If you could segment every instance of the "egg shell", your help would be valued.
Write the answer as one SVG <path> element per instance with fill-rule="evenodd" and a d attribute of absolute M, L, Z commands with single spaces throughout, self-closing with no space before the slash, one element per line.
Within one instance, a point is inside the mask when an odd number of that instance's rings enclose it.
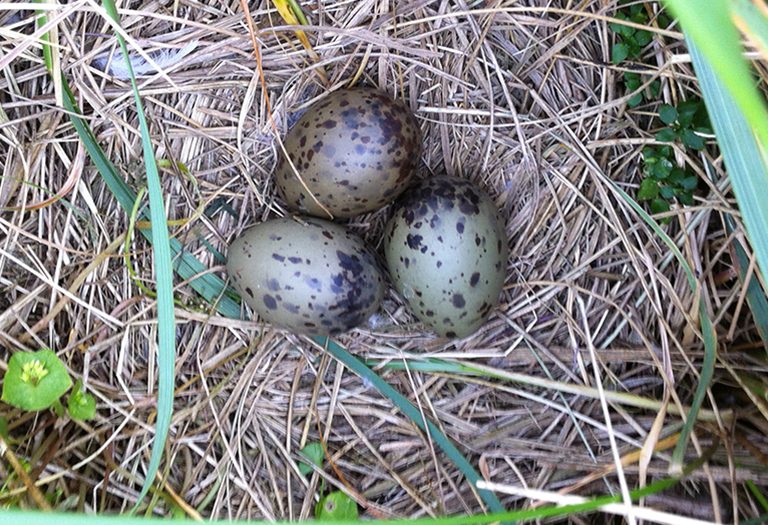
<path fill-rule="evenodd" d="M 384 280 L 373 253 L 366 247 L 361 239 L 340 225 L 316 218 L 301 218 L 301 222 L 286 217 L 263 222 L 246 230 L 228 248 L 227 271 L 245 301 L 263 320 L 296 333 L 314 335 L 335 335 L 364 323 L 372 313 L 378 309 L 384 290 Z"/>
<path fill-rule="evenodd" d="M 384 244 L 386 263 L 394 285 L 419 319 L 440 335 L 448 337 L 465 337 L 476 331 L 496 306 L 505 280 L 508 245 L 504 227 L 496 206 L 485 192 L 469 181 L 453 177 L 441 176 L 427 179 L 408 190 L 400 201 L 385 231 Z"/>
<path fill-rule="evenodd" d="M 302 213 L 328 219 L 328 211 L 336 218 L 348 218 L 361 213 L 379 209 L 396 198 L 410 183 L 421 154 L 421 136 L 417 121 L 408 107 L 379 91 L 369 88 L 356 88 L 336 91 L 309 107 L 285 137 L 284 146 L 302 180 L 281 154 L 275 176 L 277 189 L 289 207 Z"/>

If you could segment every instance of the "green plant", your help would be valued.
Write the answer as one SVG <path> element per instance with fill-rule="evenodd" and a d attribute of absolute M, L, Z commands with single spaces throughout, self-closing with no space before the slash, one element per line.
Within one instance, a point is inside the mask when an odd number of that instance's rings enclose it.
<path fill-rule="evenodd" d="M 305 456 L 309 462 L 299 462 L 298 467 L 301 474 L 305 476 L 309 475 L 313 470 L 312 464 L 321 468 L 324 455 L 323 449 L 321 443 L 313 442 L 315 443 L 310 443 L 301 449 L 301 454 Z"/>
<path fill-rule="evenodd" d="M 358 510 L 356 502 L 343 492 L 339 491 L 334 491 L 322 498 L 315 507 L 315 520 L 323 521 L 356 520 L 358 517 Z"/>
<path fill-rule="evenodd" d="M 637 194 L 637 199 L 642 202 L 648 202 L 652 213 L 661 213 L 669 210 L 671 202 L 676 199 L 682 204 L 689 205 L 693 204 L 693 192 L 698 184 L 698 176 L 689 173 L 674 164 L 674 152 L 670 146 L 662 146 L 660 147 L 647 147 L 643 149 L 643 179 Z"/>
<path fill-rule="evenodd" d="M 653 41 L 653 33 L 647 30 L 640 29 L 619 23 L 610 23 L 609 27 L 616 35 L 616 40 L 611 49 L 611 62 L 617 65 L 626 60 L 641 61 L 644 49 Z M 642 74 L 634 72 L 624 72 L 623 77 L 625 87 L 628 92 L 635 93 L 627 102 L 629 107 L 636 107 L 645 100 L 655 100 L 660 94 L 661 84 L 658 79 L 651 82 L 646 90 L 638 91 L 644 83 Z M 616 19 L 643 25 L 647 25 L 651 22 L 647 6 L 643 3 L 636 3 L 630 4 L 625 0 L 620 3 L 624 7 L 615 14 Z M 663 13 L 659 13 L 656 19 L 658 26 L 667 27 L 670 23 L 670 19 Z"/>
<path fill-rule="evenodd" d="M 687 147 L 696 150 L 702 150 L 705 146 L 704 138 L 699 133 L 708 134 L 712 133 L 706 108 L 701 100 L 693 98 L 682 102 L 676 107 L 666 104 L 662 104 L 659 109 L 659 118 L 667 126 L 656 133 L 656 139 L 662 142 L 671 142 L 679 140 Z"/>
<path fill-rule="evenodd" d="M 642 103 L 644 99 L 649 101 L 657 99 L 660 94 L 661 88 L 661 82 L 657 79 L 650 83 L 647 90 L 641 91 L 638 92 L 627 101 L 628 106 L 633 108 Z M 639 73 L 629 72 L 625 72 L 623 75 L 625 88 L 627 92 L 635 92 L 640 89 L 643 83 L 642 77 Z"/>
<path fill-rule="evenodd" d="M 2 401 L 25 411 L 39 411 L 51 408 L 60 416 L 65 414 L 60 399 L 72 386 L 72 381 L 64 364 L 51 349 L 43 349 L 36 352 L 18 352 L 11 357 L 3 380 Z M 73 392 L 69 397 L 68 408 L 69 415 L 74 419 L 92 419 L 95 415 L 95 399 L 82 389 L 82 384 L 78 379 Z"/>
<path fill-rule="evenodd" d="M 321 521 L 356 520 L 358 517 L 358 510 L 356 502 L 345 493 L 341 491 L 333 491 L 322 497 L 321 497 L 314 510 L 316 520 Z M 314 442 L 308 444 L 300 450 L 301 454 L 306 457 L 310 463 L 301 461 L 298 465 L 300 473 L 305 476 L 309 475 L 313 470 L 312 464 L 320 468 L 323 462 L 324 452 L 322 444 L 318 442 Z M 324 492 L 325 488 L 324 480 L 321 480 L 320 493 Z"/>
<path fill-rule="evenodd" d="M 636 59 L 640 58 L 645 47 L 652 42 L 653 38 L 652 32 L 621 24 L 613 23 L 608 26 L 617 34 L 616 43 L 612 46 L 611 53 L 611 59 L 614 64 L 618 64 L 627 59 Z M 627 6 L 623 9 L 616 13 L 615 18 L 621 20 L 643 25 L 647 25 L 649 21 L 649 17 L 644 3 L 636 3 Z M 622 4 L 627 4 L 627 2 L 622 2 Z"/>
<path fill-rule="evenodd" d="M 669 146 L 654 147 L 650 146 L 643 149 L 643 177 L 636 198 L 642 202 L 648 202 L 652 213 L 661 213 L 670 210 L 670 204 L 676 200 L 684 205 L 693 205 L 693 193 L 698 185 L 698 175 L 676 165 L 673 148 Z M 712 133 L 706 108 L 700 99 L 693 98 L 682 102 L 676 107 L 664 103 L 659 107 L 658 118 L 665 126 L 654 135 L 659 142 L 669 142 L 680 141 L 684 148 L 702 150 L 705 146 L 704 138 L 698 133 Z M 668 222 L 668 218 L 662 222 Z"/>

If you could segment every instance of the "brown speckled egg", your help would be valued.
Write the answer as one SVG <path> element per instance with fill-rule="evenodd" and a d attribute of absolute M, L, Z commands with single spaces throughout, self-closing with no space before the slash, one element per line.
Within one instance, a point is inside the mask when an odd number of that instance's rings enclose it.
<path fill-rule="evenodd" d="M 306 187 L 306 189 L 282 154 L 276 172 L 276 185 L 288 206 L 303 213 L 329 219 L 324 207 L 336 218 L 345 218 L 380 208 L 398 196 L 408 185 L 419 160 L 421 151 L 420 129 L 412 112 L 402 103 L 394 100 L 384 93 L 370 88 L 356 88 L 336 91 L 310 107 L 301 117 L 284 139 L 284 146 Z"/>
<path fill-rule="evenodd" d="M 348 330 L 365 322 L 379 306 L 384 290 L 384 281 L 374 256 L 359 238 L 341 226 L 315 218 L 302 218 L 302 223 L 285 217 L 268 221 L 249 228 L 230 245 L 227 258 L 227 271 L 245 301 L 264 320 L 297 333 L 316 335 L 334 335 Z"/>
<path fill-rule="evenodd" d="M 384 244 L 386 262 L 394 285 L 418 318 L 440 335 L 448 337 L 463 337 L 471 334 L 479 328 L 496 305 L 505 280 L 508 245 L 504 227 L 496 207 L 486 193 L 470 182 L 454 177 L 441 176 L 427 179 L 406 191 L 385 231 Z"/>

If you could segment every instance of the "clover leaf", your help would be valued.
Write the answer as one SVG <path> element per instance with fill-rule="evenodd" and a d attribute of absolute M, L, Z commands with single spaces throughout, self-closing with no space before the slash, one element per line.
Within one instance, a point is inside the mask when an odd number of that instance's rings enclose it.
<path fill-rule="evenodd" d="M 353 520 L 358 519 L 358 512 L 357 503 L 346 494 L 340 491 L 334 491 L 322 498 L 315 507 L 315 518 L 319 521 L 330 521 Z"/>
<path fill-rule="evenodd" d="M 72 394 L 69 396 L 67 409 L 71 418 L 79 420 L 85 420 L 94 419 L 96 412 L 96 402 L 94 397 L 84 390 L 81 380 L 76 381 Z"/>
<path fill-rule="evenodd" d="M 300 452 L 310 460 L 310 463 L 301 461 L 298 465 L 299 470 L 305 477 L 313 471 L 312 464 L 313 464 L 319 467 L 322 466 L 324 456 L 324 452 L 322 446 L 318 441 L 317 442 L 307 444 Z"/>
<path fill-rule="evenodd" d="M 20 409 L 30 411 L 39 411 L 51 407 L 73 385 L 66 368 L 63 363 L 51 349 L 43 349 L 36 352 L 19 352 L 14 354 L 8 362 L 8 367 L 3 382 L 1 400 Z"/>

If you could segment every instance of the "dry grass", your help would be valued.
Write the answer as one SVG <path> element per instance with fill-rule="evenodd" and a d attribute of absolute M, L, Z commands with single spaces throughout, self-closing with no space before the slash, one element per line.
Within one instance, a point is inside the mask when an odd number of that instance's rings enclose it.
<path fill-rule="evenodd" d="M 622 477 L 630 486 L 666 476 L 669 448 L 640 465 L 636 457 L 617 471 L 615 458 L 675 434 L 681 418 L 667 414 L 660 430 L 651 430 L 658 412 L 610 402 L 611 444 L 600 399 L 538 387 L 545 378 L 595 389 L 598 376 L 604 387 L 675 405 L 689 403 L 702 356 L 694 298 L 670 252 L 606 182 L 613 179 L 633 195 L 642 145 L 653 142 L 652 104 L 629 111 L 619 80 L 622 69 L 609 64 L 612 34 L 606 26 L 615 4 L 596 0 L 314 1 L 304 4 L 318 61 L 314 63 L 266 0 L 252 4 L 268 92 L 262 91 L 250 39 L 239 2 L 135 0 L 124 4 L 123 28 L 147 51 L 198 43 L 179 65 L 141 81 L 158 158 L 183 162 L 192 176 L 168 168 L 163 175 L 170 218 L 195 219 L 171 231 L 189 250 L 220 274 L 223 268 L 204 243 L 221 251 L 245 226 L 284 211 L 270 180 L 277 152 L 266 96 L 281 134 L 308 102 L 355 79 L 406 99 L 419 117 L 426 141 L 420 176 L 446 172 L 475 180 L 490 191 L 507 219 L 511 250 L 502 307 L 476 335 L 461 341 L 438 340 L 424 330 L 391 291 L 375 324 L 339 338 L 357 356 L 399 361 L 428 355 L 483 364 L 527 376 L 528 384 L 416 372 L 380 371 L 391 384 L 414 401 L 455 440 L 489 481 L 551 491 L 572 487 L 580 495 L 619 493 Z M 19 22 L 0 10 L 0 64 L 16 48 L 27 46 L 0 74 L 0 207 L 0 367 L 14 351 L 53 347 L 99 400 L 98 420 L 86 424 L 58 421 L 52 413 L 24 414 L 3 404 L 0 411 L 10 422 L 14 453 L 32 463 L 31 477 L 65 509 L 120 511 L 132 506 L 147 462 L 154 418 L 156 304 L 133 283 L 120 254 L 128 220 L 86 158 L 65 113 L 57 107 L 27 10 Z M 296 519 L 310 517 L 319 482 L 301 480 L 295 470 L 299 448 L 321 436 L 336 465 L 322 473 L 325 483 L 353 490 L 367 517 L 426 516 L 480 511 L 480 503 L 449 461 L 379 393 L 303 339 L 253 322 L 229 320 L 210 313 L 185 283 L 177 283 L 178 354 L 176 407 L 168 450 L 168 487 L 157 508 L 165 514 L 181 499 L 207 517 Z M 675 211 L 667 228 L 698 275 L 720 338 L 720 359 L 706 407 L 719 417 L 698 424 L 689 457 L 719 441 L 711 461 L 676 489 L 644 503 L 677 514 L 727 522 L 763 513 L 743 483 L 748 480 L 767 488 L 768 425 L 725 367 L 766 377 L 763 349 L 731 262 L 731 249 L 745 234 L 726 235 L 722 214 L 737 211 L 718 158 L 678 156 L 711 179 L 693 207 Z M 70 16 L 58 23 L 62 66 L 102 145 L 134 189 L 142 186 L 141 145 L 128 85 L 98 70 L 96 56 L 116 50 L 114 37 L 91 1 L 72 0 Z M 664 101 L 672 102 L 696 94 L 692 71 L 679 36 L 672 31 L 654 44 L 647 72 L 662 79 Z M 349 226 L 377 245 L 389 209 L 354 219 Z M 133 240 L 130 254 L 142 282 L 152 287 L 151 252 L 142 238 Z M 500 495 L 509 509 L 533 503 L 518 496 Z M 39 209 L 29 208 L 59 192 L 61 200 Z M 24 485 L 16 481 L 4 494 L 24 494 Z"/>

